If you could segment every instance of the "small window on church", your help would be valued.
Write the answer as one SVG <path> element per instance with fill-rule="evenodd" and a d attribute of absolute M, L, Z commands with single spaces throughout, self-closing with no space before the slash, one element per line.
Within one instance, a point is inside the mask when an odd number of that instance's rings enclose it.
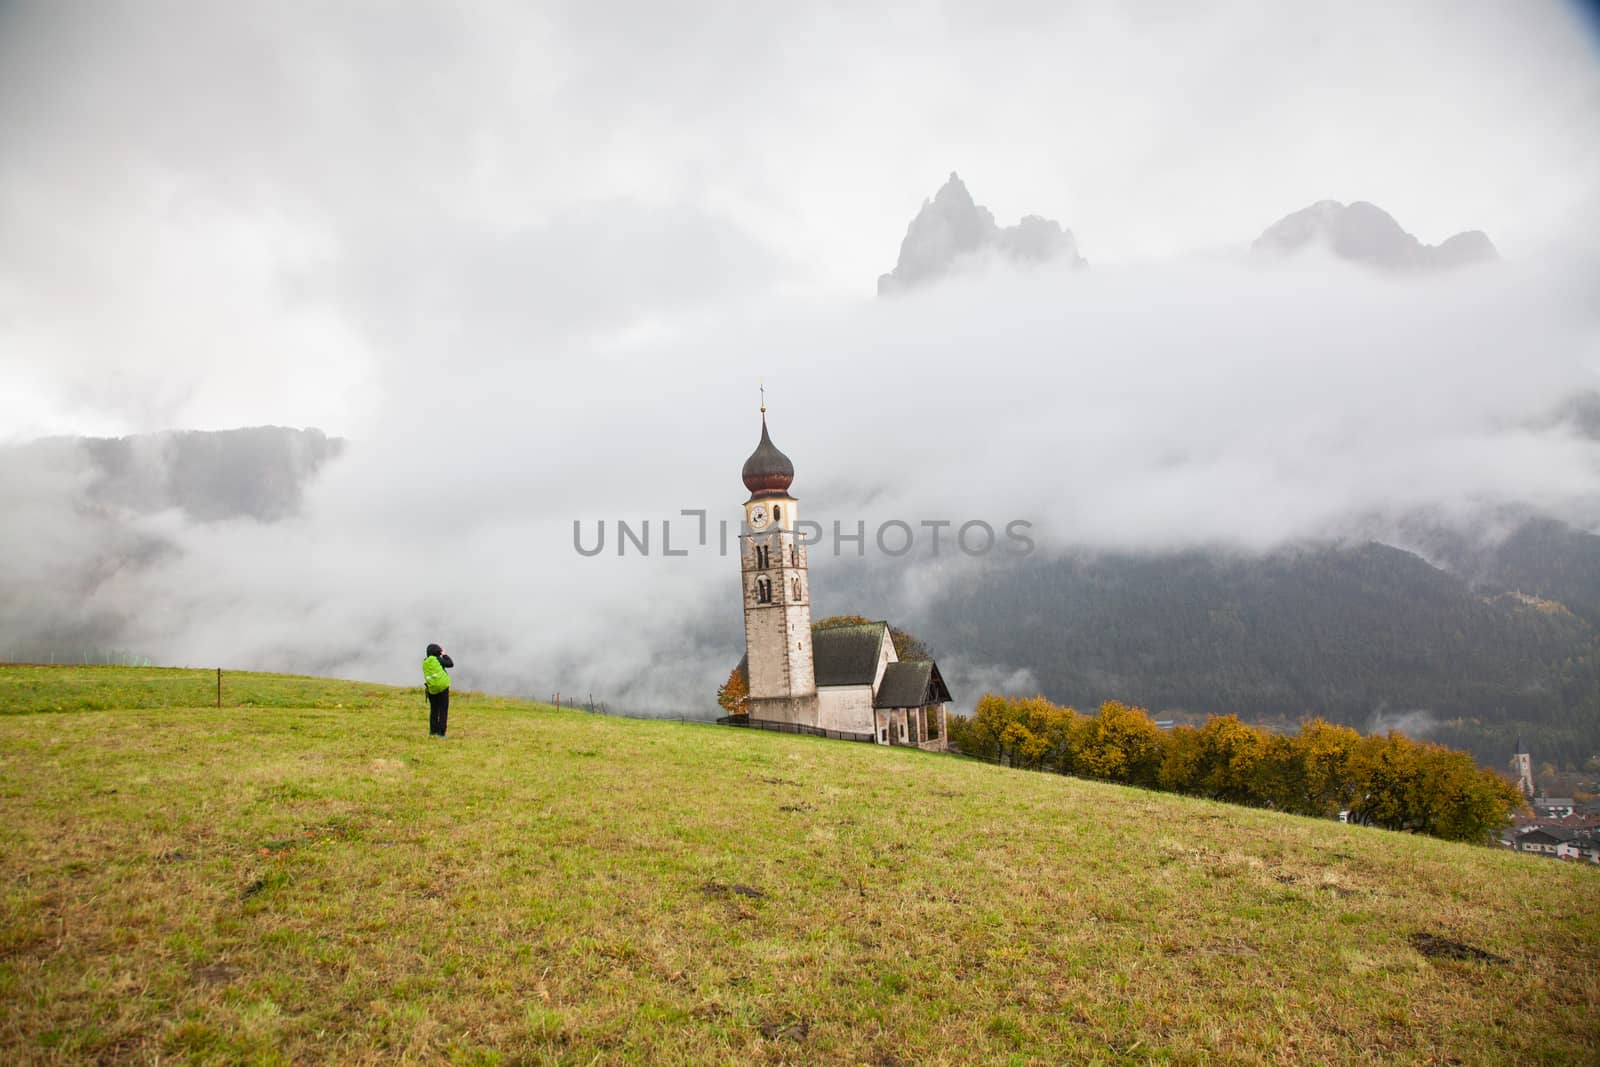
<path fill-rule="evenodd" d="M 769 547 L 764 545 L 756 546 L 757 567 L 760 569 L 766 569 L 770 566 L 769 555 Z"/>
<path fill-rule="evenodd" d="M 781 521 L 781 506 L 774 505 L 773 510 L 773 519 L 775 523 Z"/>
<path fill-rule="evenodd" d="M 763 577 L 758 579 L 757 584 L 757 598 L 759 603 L 772 603 L 772 591 L 770 579 Z"/>
<path fill-rule="evenodd" d="M 798 566 L 798 549 L 797 545 L 792 543 L 790 546 L 790 561 L 792 566 Z"/>

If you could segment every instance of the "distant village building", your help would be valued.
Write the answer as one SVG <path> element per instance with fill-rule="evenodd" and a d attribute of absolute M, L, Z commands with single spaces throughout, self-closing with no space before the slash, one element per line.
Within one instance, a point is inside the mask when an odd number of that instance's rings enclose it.
<path fill-rule="evenodd" d="M 1558 859 L 1570 860 L 1600 864 L 1600 841 L 1589 839 L 1577 838 L 1557 845 L 1556 855 Z"/>
<path fill-rule="evenodd" d="M 1537 815 L 1544 818 L 1563 818 L 1575 814 L 1576 808 L 1574 799 L 1569 797 L 1554 797 L 1541 796 L 1533 798 L 1532 807 Z"/>
<path fill-rule="evenodd" d="M 798 503 L 789 491 L 794 478 L 793 464 L 771 441 L 762 404 L 761 440 L 742 468 L 742 479 L 750 495 L 744 505 L 746 531 L 740 538 L 746 646 L 745 666 L 750 719 L 861 736 L 882 744 L 901 744 L 942 751 L 948 747 L 947 704 L 952 698 L 933 660 L 899 661 L 886 621 L 812 629 L 807 550 L 798 528 Z"/>
<path fill-rule="evenodd" d="M 1537 795 L 1532 777 L 1531 758 L 1519 734 L 1509 768 L 1524 796 L 1528 799 L 1533 814 L 1519 814 L 1501 838 L 1502 844 L 1519 852 L 1567 860 L 1600 864 L 1600 818 L 1579 813 L 1574 798 Z"/>
<path fill-rule="evenodd" d="M 1537 817 L 1541 819 L 1561 819 L 1576 814 L 1577 806 L 1573 797 L 1550 797 L 1537 792 L 1532 775 L 1531 758 L 1519 733 L 1515 750 L 1510 763 L 1511 773 L 1524 797 L 1528 799 Z"/>
<path fill-rule="evenodd" d="M 1514 842 L 1514 847 L 1517 851 L 1556 855 L 1559 846 L 1571 840 L 1572 832 L 1553 827 L 1534 826 L 1518 834 Z"/>
<path fill-rule="evenodd" d="M 1516 851 L 1575 861 L 1600 864 L 1600 838 L 1596 838 L 1592 829 L 1572 828 L 1550 825 L 1534 825 L 1517 832 L 1511 845 Z"/>

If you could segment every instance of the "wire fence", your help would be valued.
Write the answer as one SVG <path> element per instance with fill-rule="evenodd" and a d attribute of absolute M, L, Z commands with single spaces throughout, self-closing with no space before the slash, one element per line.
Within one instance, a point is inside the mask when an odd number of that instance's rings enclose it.
<path fill-rule="evenodd" d="M 748 716 L 724 716 L 715 720 L 716 724 L 778 732 L 821 737 L 829 739 L 868 743 L 873 743 L 875 739 L 872 734 L 831 730 L 797 723 L 752 719 Z"/>
<path fill-rule="evenodd" d="M 657 721 L 729 726 L 860 743 L 873 743 L 877 740 L 872 733 L 833 730 L 798 723 L 770 720 L 752 719 L 748 716 L 727 716 L 714 717 L 688 714 L 651 714 L 611 708 L 605 701 L 585 700 L 573 700 L 558 692 L 550 696 L 548 703 L 559 710 L 580 710 L 587 713 L 645 721 Z"/>
<path fill-rule="evenodd" d="M 715 716 L 689 712 L 667 713 L 652 713 L 612 707 L 608 702 L 595 700 L 592 694 L 585 699 L 576 699 L 562 691 L 556 691 L 543 701 L 536 697 L 528 697 L 532 701 L 545 703 L 559 710 L 581 711 L 589 714 L 643 721 L 658 721 L 714 725 L 717 721 Z"/>
<path fill-rule="evenodd" d="M 574 700 L 559 691 L 550 696 L 548 703 L 558 710 L 578 710 L 586 713 L 644 721 L 657 721 L 732 726 L 854 742 L 871 743 L 875 740 L 873 734 L 832 730 L 797 723 L 752 719 L 747 716 L 726 716 L 716 717 L 683 713 L 677 714 L 654 714 L 612 708 L 605 701 L 595 701 L 591 695 L 588 699 Z"/>

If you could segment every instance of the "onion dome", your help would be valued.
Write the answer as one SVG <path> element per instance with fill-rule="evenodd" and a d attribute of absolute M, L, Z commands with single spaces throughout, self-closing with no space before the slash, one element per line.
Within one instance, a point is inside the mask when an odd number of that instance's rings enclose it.
<path fill-rule="evenodd" d="M 754 498 L 786 495 L 794 477 L 794 468 L 789 458 L 776 448 L 768 434 L 763 407 L 761 439 L 756 449 L 745 462 L 742 469 L 743 482 Z"/>

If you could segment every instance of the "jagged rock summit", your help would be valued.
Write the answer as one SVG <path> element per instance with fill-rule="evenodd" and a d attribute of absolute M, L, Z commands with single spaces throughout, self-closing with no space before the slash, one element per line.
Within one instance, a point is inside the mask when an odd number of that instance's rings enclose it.
<path fill-rule="evenodd" d="M 1057 222 L 1034 215 L 1024 216 L 1016 226 L 1000 228 L 989 210 L 976 204 L 958 175 L 953 172 L 931 201 L 926 201 L 907 229 L 895 268 L 878 279 L 879 296 L 900 292 L 981 264 L 993 256 L 1017 263 L 1036 263 L 1061 260 L 1076 266 L 1085 265 L 1072 234 Z"/>
<path fill-rule="evenodd" d="M 1347 205 L 1326 199 L 1289 215 L 1268 227 L 1252 245 L 1253 254 L 1269 256 L 1289 256 L 1312 246 L 1322 246 L 1340 258 L 1394 271 L 1434 271 L 1499 259 L 1497 251 L 1487 235 L 1477 229 L 1456 234 L 1437 246 L 1426 245 L 1402 228 L 1392 216 L 1372 203 L 1358 201 Z"/>

